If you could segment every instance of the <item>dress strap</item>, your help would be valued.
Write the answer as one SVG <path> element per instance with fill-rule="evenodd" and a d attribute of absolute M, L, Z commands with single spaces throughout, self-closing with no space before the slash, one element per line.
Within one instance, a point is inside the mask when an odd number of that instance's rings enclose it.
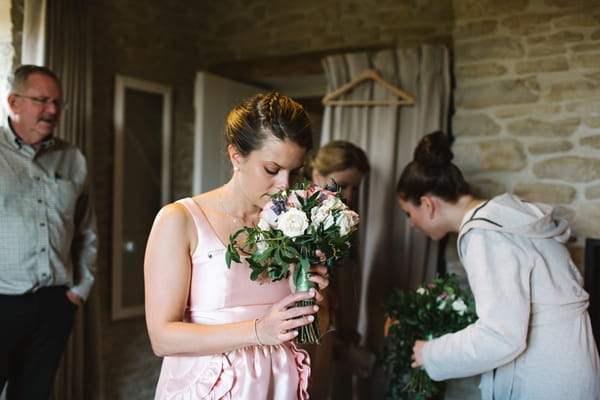
<path fill-rule="evenodd" d="M 207 251 L 208 257 L 211 258 L 216 253 L 220 253 L 224 251 L 226 246 L 221 242 L 209 221 L 201 206 L 190 197 L 188 197 L 176 201 L 176 203 L 183 205 L 192 217 L 196 229 L 198 240 L 198 244 L 192 255 L 199 255 L 203 258 L 205 256 L 199 254 L 200 249 Z M 200 244 L 202 240 L 202 246 Z"/>
<path fill-rule="evenodd" d="M 176 201 L 176 203 L 183 205 L 192 217 L 198 233 L 201 231 L 208 222 L 206 219 L 206 217 L 200 208 L 200 207 L 191 197 L 187 197 Z"/>

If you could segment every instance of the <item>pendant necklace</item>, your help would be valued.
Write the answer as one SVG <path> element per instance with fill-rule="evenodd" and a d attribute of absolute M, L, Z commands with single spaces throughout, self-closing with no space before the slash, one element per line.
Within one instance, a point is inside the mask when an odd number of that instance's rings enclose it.
<path fill-rule="evenodd" d="M 222 211 L 224 215 L 230 219 L 234 225 L 238 227 L 242 227 L 244 224 L 244 220 L 242 217 L 241 219 L 236 216 L 232 215 L 228 210 L 224 203 L 224 202 L 220 192 L 219 195 L 219 203 Z"/>

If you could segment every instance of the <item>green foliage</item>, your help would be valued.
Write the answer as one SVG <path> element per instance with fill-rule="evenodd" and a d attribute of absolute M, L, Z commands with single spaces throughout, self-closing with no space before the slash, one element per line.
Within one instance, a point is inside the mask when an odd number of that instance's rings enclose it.
<path fill-rule="evenodd" d="M 358 215 L 343 203 L 339 190 L 334 191 L 304 182 L 291 189 L 287 189 L 272 196 L 270 201 L 263 209 L 258 226 L 244 227 L 231 235 L 225 257 L 228 269 L 232 262 L 240 263 L 243 257 L 251 268 L 250 279 L 254 281 L 277 281 L 288 277 L 291 265 L 295 265 L 293 280 L 297 291 L 305 291 L 314 286 L 313 282 L 308 281 L 310 265 L 324 264 L 331 273 L 337 260 L 349 254 L 351 246 L 350 238 L 355 230 L 359 220 Z M 318 323 L 314 323 L 314 327 L 307 333 L 304 329 L 300 329 L 298 340 L 303 343 L 319 343 Z M 297 219 L 292 222 L 284 218 L 291 215 Z M 294 231 L 293 235 L 284 232 Z"/>
<path fill-rule="evenodd" d="M 392 399 L 415 400 L 423 400 L 433 398 L 443 392 L 443 383 L 432 381 L 423 368 L 411 368 L 412 358 L 412 348 L 416 340 L 427 340 L 460 330 L 477 320 L 473 296 L 468 289 L 462 289 L 456 276 L 451 274 L 444 276 L 438 276 L 432 283 L 420 285 L 417 289 L 408 291 L 396 289 L 389 298 L 385 300 L 383 305 L 390 323 L 384 362 L 384 367 L 390 379 L 390 384 L 388 388 L 388 398 Z"/>

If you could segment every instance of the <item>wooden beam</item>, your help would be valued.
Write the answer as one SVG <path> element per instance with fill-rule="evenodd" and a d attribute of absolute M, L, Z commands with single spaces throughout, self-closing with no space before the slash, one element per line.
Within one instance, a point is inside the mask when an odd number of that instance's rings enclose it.
<path fill-rule="evenodd" d="M 390 44 L 363 48 L 351 48 L 291 55 L 264 57 L 256 59 L 229 61 L 217 63 L 209 66 L 208 71 L 228 78 L 250 83 L 258 81 L 263 78 L 276 77 L 299 76 L 325 73 L 322 64 L 322 59 L 330 55 L 357 52 L 377 51 L 382 49 L 395 47 Z"/>

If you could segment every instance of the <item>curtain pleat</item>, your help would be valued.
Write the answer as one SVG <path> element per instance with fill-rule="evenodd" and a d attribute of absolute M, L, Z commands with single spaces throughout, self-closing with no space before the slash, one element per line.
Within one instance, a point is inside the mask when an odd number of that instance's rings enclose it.
<path fill-rule="evenodd" d="M 55 135 L 79 147 L 88 160 L 89 176 L 93 176 L 93 162 L 91 149 L 92 137 L 92 56 L 91 19 L 89 13 L 89 2 L 85 0 L 46 1 L 40 0 L 25 0 L 34 4 L 45 3 L 44 34 L 29 38 L 28 43 L 36 49 L 36 54 L 44 54 L 44 64 L 54 71 L 61 79 L 64 99 L 69 103 L 69 108 L 63 112 Z M 56 400 L 104 399 L 101 342 L 101 321 L 99 285 L 96 284 L 86 302 L 76 313 L 73 330 L 57 373 L 51 399 Z M 22 62 L 37 63 L 30 59 Z M 32 52 L 23 50 L 24 55 Z M 25 6 L 25 14 L 29 8 Z"/>
<path fill-rule="evenodd" d="M 382 78 L 414 96 L 417 104 L 408 106 L 327 106 L 324 113 L 321 137 L 321 145 L 335 139 L 348 140 L 364 149 L 371 164 L 371 172 L 361 188 L 359 206 L 361 221 L 359 232 L 359 270 L 355 275 L 359 295 L 358 324 L 356 328 L 362 337 L 362 343 L 380 354 L 383 348 L 383 331 L 384 315 L 381 301 L 388 296 L 393 288 L 413 288 L 422 282 L 432 280 L 437 272 L 438 246 L 419 231 L 413 229 L 396 201 L 395 186 L 401 172 L 405 165 L 412 160 L 414 149 L 421 137 L 435 130 L 447 130 L 450 100 L 449 56 L 446 47 L 441 45 L 422 45 L 411 48 L 345 54 L 326 57 L 323 61 L 329 93 L 355 78 L 367 68 L 375 68 Z M 344 100 L 393 100 L 395 95 L 377 82 L 363 82 L 344 95 Z M 371 377 L 360 381 L 354 398 L 385 398 L 385 377 L 381 368 L 376 368 Z M 356 302 L 341 298 L 341 307 L 351 306 Z"/>
<path fill-rule="evenodd" d="M 47 45 L 46 54 L 47 64 L 62 80 L 63 96 L 69 104 L 69 109 L 63 113 L 56 135 L 78 146 L 84 153 L 88 153 L 88 145 L 89 127 L 88 120 L 92 117 L 88 115 L 91 89 L 91 47 L 90 43 L 91 31 L 91 24 L 89 19 L 87 2 L 80 0 L 69 0 L 71 1 L 51 2 L 47 5 Z"/>

